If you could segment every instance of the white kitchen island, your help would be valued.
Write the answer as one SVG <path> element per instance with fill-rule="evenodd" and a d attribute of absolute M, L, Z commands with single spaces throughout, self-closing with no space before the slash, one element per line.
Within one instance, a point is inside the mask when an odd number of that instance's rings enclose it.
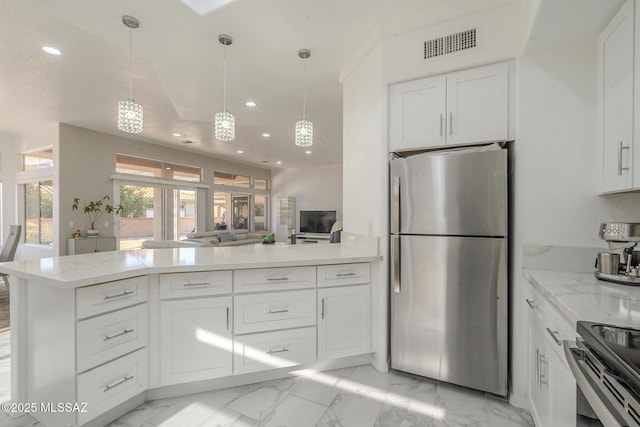
<path fill-rule="evenodd" d="M 371 359 L 371 291 L 379 284 L 370 263 L 380 261 L 376 244 L 342 244 L 326 245 L 259 245 L 217 248 L 183 248 L 109 252 L 3 263 L 0 271 L 11 274 L 12 403 L 46 425 L 103 425 L 147 400 L 179 395 L 290 376 L 300 369 L 329 369 L 368 363 Z"/>

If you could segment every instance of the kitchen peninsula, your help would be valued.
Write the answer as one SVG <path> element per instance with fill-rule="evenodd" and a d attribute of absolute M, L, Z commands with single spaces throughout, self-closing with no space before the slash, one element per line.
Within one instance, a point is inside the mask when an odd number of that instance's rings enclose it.
<path fill-rule="evenodd" d="M 215 248 L 182 248 L 110 252 L 2 263 L 0 270 L 11 275 L 12 403 L 79 404 L 79 412 L 31 411 L 33 416 L 45 425 L 103 425 L 147 400 L 191 393 L 293 375 L 293 371 L 303 369 L 328 369 L 369 363 L 371 359 L 371 292 L 379 283 L 371 264 L 380 261 L 376 239 L 346 237 L 345 243 L 326 245 L 257 245 Z"/>

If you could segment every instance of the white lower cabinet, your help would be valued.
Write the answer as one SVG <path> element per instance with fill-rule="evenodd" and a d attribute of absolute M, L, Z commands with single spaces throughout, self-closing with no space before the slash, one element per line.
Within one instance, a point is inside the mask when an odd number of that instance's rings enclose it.
<path fill-rule="evenodd" d="M 144 348 L 77 376 L 77 402 L 87 402 L 87 412 L 78 412 L 78 423 L 82 424 L 90 420 L 146 390 L 148 386 L 148 373 L 147 350 Z"/>
<path fill-rule="evenodd" d="M 232 296 L 180 300 L 160 301 L 160 327 L 161 333 L 160 352 L 160 379 L 162 385 L 166 385 L 210 379 L 232 374 L 232 358 L 233 338 L 231 326 L 232 312 Z"/>
<path fill-rule="evenodd" d="M 280 331 L 241 335 L 234 336 L 234 373 L 239 374 L 292 366 L 313 362 L 316 358 L 316 327 L 310 327 Z"/>
<path fill-rule="evenodd" d="M 347 286 L 336 288 L 323 288 L 318 290 L 318 360 L 329 359 L 368 353 L 371 351 L 371 307 L 370 284 L 365 285 Z"/>
<path fill-rule="evenodd" d="M 575 340 L 575 328 L 564 319 L 553 305 L 531 286 L 527 300 L 528 308 L 528 336 L 529 354 L 528 373 L 529 385 L 528 389 L 533 418 L 537 427 L 576 427 L 576 382 L 565 360 L 561 344 L 563 340 Z"/>

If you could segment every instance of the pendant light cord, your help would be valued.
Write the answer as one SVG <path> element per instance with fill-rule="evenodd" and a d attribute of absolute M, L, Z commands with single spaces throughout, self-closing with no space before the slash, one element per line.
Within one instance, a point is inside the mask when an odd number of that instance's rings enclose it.
<path fill-rule="evenodd" d="M 307 58 L 303 59 L 303 114 L 302 119 L 305 120 L 306 114 L 306 59 Z"/>
<path fill-rule="evenodd" d="M 226 90 L 227 74 L 226 53 L 227 46 L 225 43 L 223 50 L 223 111 L 227 112 L 226 107 Z"/>
<path fill-rule="evenodd" d="M 129 91 L 130 89 L 129 99 L 133 100 L 132 93 L 132 29 L 131 27 L 129 28 L 130 32 L 130 39 L 129 60 Z"/>

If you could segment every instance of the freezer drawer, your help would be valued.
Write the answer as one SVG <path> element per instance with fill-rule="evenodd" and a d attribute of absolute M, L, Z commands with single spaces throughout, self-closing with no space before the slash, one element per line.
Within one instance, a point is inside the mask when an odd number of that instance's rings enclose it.
<path fill-rule="evenodd" d="M 507 216 L 508 212 L 507 199 L 507 150 L 496 151 L 440 154 L 424 154 L 412 157 L 391 160 L 391 234 L 414 234 L 505 237 L 508 231 Z"/>
<path fill-rule="evenodd" d="M 507 395 L 507 239 L 497 238 L 423 236 L 392 236 L 392 303 L 391 346 L 392 368 L 500 395 Z"/>

